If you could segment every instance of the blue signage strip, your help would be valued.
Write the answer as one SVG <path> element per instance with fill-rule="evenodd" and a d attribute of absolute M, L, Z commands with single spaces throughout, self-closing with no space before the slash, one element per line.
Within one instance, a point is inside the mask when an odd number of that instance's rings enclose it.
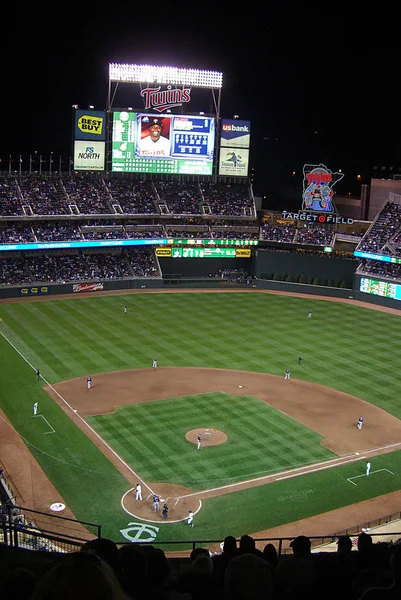
<path fill-rule="evenodd" d="M 60 242 L 42 243 L 0 244 L 0 251 L 15 251 L 38 250 L 64 249 L 75 248 L 117 247 L 131 246 L 154 245 L 167 245 L 167 239 L 163 238 L 161 239 L 147 239 L 117 240 L 83 241 Z"/>

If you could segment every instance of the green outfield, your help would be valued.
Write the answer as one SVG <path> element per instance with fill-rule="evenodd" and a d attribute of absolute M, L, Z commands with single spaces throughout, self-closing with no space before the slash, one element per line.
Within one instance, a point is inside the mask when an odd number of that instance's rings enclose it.
<path fill-rule="evenodd" d="M 282 377 L 287 366 L 294 378 L 334 388 L 372 403 L 401 419 L 398 359 L 401 346 L 401 320 L 399 316 L 337 302 L 263 294 L 255 291 L 226 293 L 145 293 L 0 304 L 0 405 L 77 518 L 103 524 L 103 535 L 118 541 L 126 539 L 121 532 L 140 520 L 123 512 L 120 499 L 131 486 L 36 382 L 35 369 L 51 384 L 78 377 L 128 369 L 151 368 L 153 356 L 157 356 L 159 366 L 206 367 L 268 373 Z M 88 422 L 145 481 L 175 483 L 198 491 L 333 458 L 333 454 L 320 445 L 321 436 L 253 397 L 230 396 L 217 392 L 121 407 L 115 413 L 87 418 Z M 363 473 L 363 465 L 353 463 L 206 500 L 196 518 L 196 539 L 214 539 L 255 532 L 400 489 L 401 484 L 400 451 L 375 457 L 370 478 L 361 477 L 356 486 L 348 480 Z M 229 434 L 229 443 L 209 448 L 207 453 L 189 453 L 184 434 L 189 430 L 211 424 Z M 188 529 L 185 523 L 159 524 L 155 541 L 188 539 Z M 44 418 L 31 420 L 33 402 L 38 401 Z M 303 355 L 302 368 L 298 366 L 298 355 Z M 307 318 L 309 308 L 313 310 L 313 319 Z"/>

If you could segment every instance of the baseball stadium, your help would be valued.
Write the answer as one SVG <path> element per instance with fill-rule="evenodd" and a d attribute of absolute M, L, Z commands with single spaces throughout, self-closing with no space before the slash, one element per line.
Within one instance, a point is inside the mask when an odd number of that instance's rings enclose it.
<path fill-rule="evenodd" d="M 344 176 L 321 164 L 304 166 L 298 213 L 263 210 L 249 179 L 251 122 L 220 116 L 223 73 L 141 65 L 109 64 L 108 103 L 104 110 L 73 108 L 72 156 L 65 171 L 56 161 L 34 156 L 0 172 L 0 418 L 1 548 L 43 554 L 70 553 L 94 538 L 107 538 L 120 547 L 132 543 L 162 548 L 173 561 L 199 547 L 218 553 L 226 536 L 252 536 L 261 550 L 269 540 L 284 555 L 297 535 L 310 536 L 317 551 L 326 550 L 339 536 L 368 530 L 374 537 L 386 523 L 388 540 L 400 539 L 401 431 L 399 352 L 401 345 L 401 185 L 396 181 L 373 180 L 363 200 L 351 203 L 335 194 L 335 184 Z M 125 88 L 137 92 L 136 109 L 124 104 Z M 152 127 L 165 140 L 153 153 L 151 136 Z M 188 527 L 188 512 L 193 512 L 193 527 Z"/>

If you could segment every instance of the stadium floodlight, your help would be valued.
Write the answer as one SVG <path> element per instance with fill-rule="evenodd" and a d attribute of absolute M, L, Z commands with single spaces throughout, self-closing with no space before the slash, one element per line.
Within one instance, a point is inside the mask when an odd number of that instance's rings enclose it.
<path fill-rule="evenodd" d="M 222 89 L 223 72 L 181 68 L 177 67 L 161 66 L 109 63 L 109 80 L 115 82 L 156 84 L 165 85 L 181 85 L 191 87 L 195 87 L 213 89 Z"/>

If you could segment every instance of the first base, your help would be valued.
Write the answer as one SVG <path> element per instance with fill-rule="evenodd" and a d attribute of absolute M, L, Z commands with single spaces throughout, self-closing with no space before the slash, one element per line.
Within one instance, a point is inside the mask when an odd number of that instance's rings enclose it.
<path fill-rule="evenodd" d="M 239 384 L 238 388 L 242 388 L 244 386 L 240 385 Z"/>

